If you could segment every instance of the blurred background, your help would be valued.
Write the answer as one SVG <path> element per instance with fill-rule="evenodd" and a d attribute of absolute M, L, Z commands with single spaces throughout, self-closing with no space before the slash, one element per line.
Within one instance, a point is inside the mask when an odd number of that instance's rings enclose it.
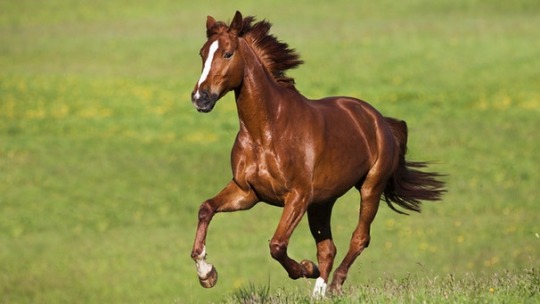
<path fill-rule="evenodd" d="M 310 99 L 336 95 L 354 96 L 370 102 L 385 115 L 406 120 L 409 126 L 409 159 L 433 161 L 432 170 L 447 174 L 448 193 L 442 202 L 425 204 L 421 215 L 400 216 L 382 204 L 372 230 L 372 243 L 351 269 L 347 286 L 372 284 L 382 277 L 401 278 L 413 274 L 435 277 L 449 274 L 487 276 L 499 271 L 515 271 L 540 266 L 540 188 L 540 135 L 540 2 L 531 0 L 493 1 L 322 1 L 117 1 L 0 1 L 0 302 L 11 303 L 111 302 L 202 303 L 225 300 L 233 291 L 250 283 L 278 288 L 297 288 L 309 294 L 312 282 L 307 280 L 290 281 L 282 267 L 269 256 L 268 245 L 282 210 L 262 203 L 248 212 L 217 215 L 211 225 L 207 242 L 208 260 L 217 266 L 220 277 L 217 287 L 207 290 L 200 287 L 190 255 L 200 203 L 218 192 L 231 179 L 229 153 L 239 126 L 232 94 L 220 100 L 212 114 L 198 114 L 191 104 L 190 93 L 200 74 L 202 64 L 197 52 L 205 41 L 205 23 L 207 14 L 229 23 L 236 10 L 273 22 L 272 33 L 300 53 L 306 64 L 288 74 L 296 79 L 297 88 Z M 333 215 L 333 229 L 340 262 L 358 218 L 359 196 L 354 190 L 339 201 Z M 293 236 L 288 253 L 296 259 L 315 259 L 315 246 L 304 219 Z"/>

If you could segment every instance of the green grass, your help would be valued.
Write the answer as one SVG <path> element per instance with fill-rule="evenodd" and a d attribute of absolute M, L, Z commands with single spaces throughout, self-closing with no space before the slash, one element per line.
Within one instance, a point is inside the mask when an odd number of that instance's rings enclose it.
<path fill-rule="evenodd" d="M 224 303 L 314 303 L 390 303 L 394 302 L 401 303 L 531 303 L 537 303 L 540 290 L 540 275 L 536 269 L 528 269 L 518 273 L 512 273 L 507 271 L 495 274 L 491 277 L 484 277 L 480 278 L 468 275 L 457 279 L 454 275 L 438 276 L 412 274 L 400 279 L 386 276 L 364 285 L 347 288 L 344 295 L 331 295 L 325 298 L 314 301 L 310 296 L 306 296 L 301 290 L 287 289 L 280 289 L 271 293 L 269 285 L 258 287 L 251 284 L 239 289 Z"/>
<path fill-rule="evenodd" d="M 349 297 L 329 299 L 329 303 L 368 302 L 539 302 L 538 271 L 540 264 L 539 188 L 540 138 L 540 39 L 540 4 L 536 1 L 424 1 L 360 3 L 347 1 L 272 1 L 220 3 L 157 0 L 134 4 L 128 1 L 32 1 L 0 1 L 0 303 L 146 302 L 151 303 L 236 302 L 253 294 L 274 301 L 309 302 L 312 280 L 289 281 L 284 270 L 269 256 L 268 245 L 282 210 L 262 204 L 247 212 L 217 215 L 210 227 L 207 246 L 210 259 L 221 275 L 217 286 L 209 291 L 200 287 L 190 255 L 200 202 L 218 192 L 230 178 L 229 151 L 239 126 L 232 96 L 224 97 L 210 115 L 198 114 L 191 105 L 190 95 L 202 65 L 197 53 L 204 40 L 204 22 L 208 13 L 221 20 L 229 20 L 237 9 L 274 22 L 273 33 L 299 51 L 306 63 L 292 73 L 302 94 L 314 98 L 337 94 L 355 96 L 369 101 L 385 114 L 408 121 L 411 159 L 436 161 L 432 169 L 447 174 L 448 193 L 443 202 L 425 205 L 422 214 L 403 217 L 382 206 L 372 229 L 372 243 L 353 266 L 345 286 Z M 334 207 L 333 226 L 339 261 L 343 256 L 357 220 L 358 195 L 351 191 Z M 315 259 L 315 247 L 304 220 L 294 234 L 288 251 L 295 259 Z"/>

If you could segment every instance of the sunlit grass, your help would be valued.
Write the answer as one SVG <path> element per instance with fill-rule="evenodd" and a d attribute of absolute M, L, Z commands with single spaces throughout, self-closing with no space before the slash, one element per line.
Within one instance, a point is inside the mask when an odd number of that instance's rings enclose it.
<path fill-rule="evenodd" d="M 509 271 L 497 272 L 490 276 L 479 277 L 469 274 L 458 278 L 453 275 L 439 276 L 410 274 L 405 277 L 397 279 L 393 277 L 385 276 L 361 286 L 355 286 L 346 289 L 343 295 L 331 295 L 319 300 L 315 300 L 301 290 L 279 289 L 273 293 L 269 293 L 269 285 L 256 286 L 252 284 L 247 284 L 233 293 L 225 303 L 315 303 L 436 303 L 505 303 L 516 302 L 535 303 L 539 302 L 538 296 L 540 292 L 540 275 L 536 268 L 528 268 L 521 271 Z"/>

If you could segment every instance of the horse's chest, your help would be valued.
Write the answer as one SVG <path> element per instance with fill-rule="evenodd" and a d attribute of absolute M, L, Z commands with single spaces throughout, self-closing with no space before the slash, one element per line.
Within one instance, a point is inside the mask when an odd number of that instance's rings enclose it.
<path fill-rule="evenodd" d="M 246 172 L 246 177 L 251 186 L 256 192 L 261 199 L 269 203 L 281 205 L 285 194 L 287 191 L 287 176 L 284 164 L 280 162 L 281 158 L 276 154 L 265 151 L 257 153 L 253 153 L 252 157 L 253 163 Z"/>

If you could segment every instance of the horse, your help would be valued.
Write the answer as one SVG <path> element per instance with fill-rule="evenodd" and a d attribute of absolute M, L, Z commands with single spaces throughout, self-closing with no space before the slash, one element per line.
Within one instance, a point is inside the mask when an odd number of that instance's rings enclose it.
<path fill-rule="evenodd" d="M 195 262 L 200 284 L 208 289 L 217 283 L 217 269 L 206 260 L 206 239 L 208 226 L 216 213 L 246 210 L 261 202 L 284 208 L 279 223 L 269 243 L 270 255 L 281 264 L 291 279 L 306 278 L 316 279 L 312 294 L 316 297 L 325 296 L 326 292 L 341 293 L 349 269 L 355 260 L 370 243 L 370 228 L 383 198 L 392 210 L 403 214 L 407 210 L 420 212 L 421 201 L 440 201 L 445 190 L 439 173 L 421 171 L 429 164 L 425 162 L 412 162 L 405 160 L 408 133 L 406 122 L 397 119 L 385 117 L 365 101 L 350 97 L 328 97 L 317 100 L 307 99 L 296 89 L 294 79 L 286 75 L 286 71 L 303 63 L 296 51 L 270 33 L 271 23 L 265 20 L 258 21 L 252 16 L 244 17 L 237 11 L 229 25 L 210 16 L 206 20 L 206 41 L 200 50 L 203 65 L 201 74 L 191 95 L 192 103 L 199 112 L 208 113 L 225 94 L 233 90 L 240 125 L 231 153 L 232 180 L 214 197 L 203 202 L 198 211 L 198 222 L 191 257 Z M 329 280 L 336 254 L 331 229 L 331 213 L 336 199 L 355 187 L 360 193 L 359 221 L 352 235 L 349 248 L 342 262 L 335 270 L 330 285 Z M 292 233 L 306 213 L 311 233 L 316 243 L 317 263 L 307 260 L 299 262 L 289 257 L 287 250 Z M 395 208 L 394 204 L 400 206 L 404 211 Z"/>

